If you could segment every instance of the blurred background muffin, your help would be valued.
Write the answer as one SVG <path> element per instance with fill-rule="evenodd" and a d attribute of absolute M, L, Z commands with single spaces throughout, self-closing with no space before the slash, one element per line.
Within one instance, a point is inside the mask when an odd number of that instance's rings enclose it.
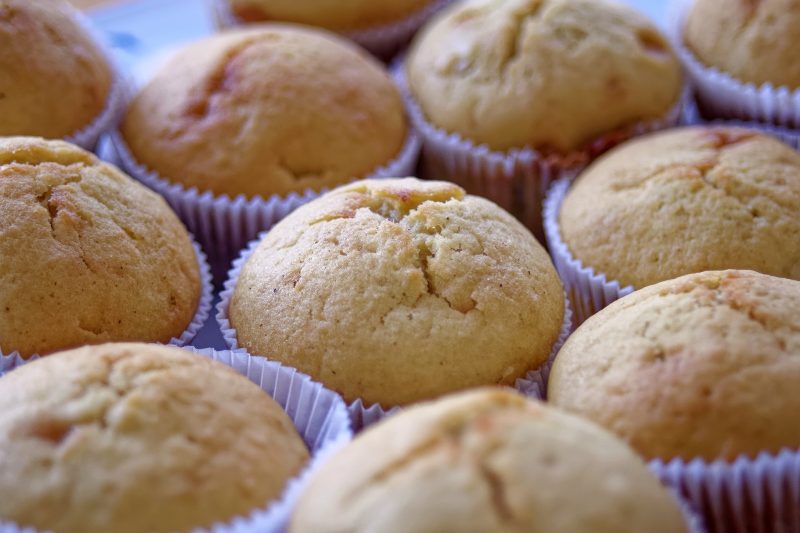
<path fill-rule="evenodd" d="M 714 269 L 749 269 L 786 278 L 800 279 L 800 154 L 777 140 L 754 130 L 707 126 L 675 129 L 632 140 L 611 151 L 582 173 L 564 198 L 565 183 L 559 184 L 552 212 L 548 212 L 548 237 L 555 261 L 576 305 L 583 301 L 591 305 L 577 312 L 579 322 L 611 301 L 594 302 L 592 285 L 581 285 L 586 268 L 604 279 L 600 285 L 617 282 L 620 287 L 640 288 L 688 273 Z M 564 203 L 557 209 L 561 196 Z"/>
<path fill-rule="evenodd" d="M 402 155 L 410 133 L 400 94 L 383 66 L 352 43 L 324 31 L 296 26 L 272 24 L 251 29 L 226 32 L 198 41 L 177 53 L 133 99 L 121 125 L 121 140 L 132 159 L 122 158 L 130 172 L 164 194 L 211 255 L 221 254 L 224 263 L 260 230 L 267 229 L 279 216 L 264 215 L 254 224 L 249 220 L 244 230 L 238 218 L 244 202 L 232 202 L 239 194 L 254 200 L 254 211 L 270 209 L 265 199 L 333 186 L 369 176 Z M 190 189 L 213 194 L 221 218 L 209 221 L 209 206 Z M 412 152 L 400 166 L 410 171 L 415 159 Z M 156 179 L 146 179 L 147 170 L 157 173 Z M 203 230 L 211 226 L 224 228 L 212 233 Z"/>
<path fill-rule="evenodd" d="M 188 233 L 162 198 L 86 151 L 65 142 L 26 137 L 0 138 L 0 348 L 7 354 L 18 350 L 23 357 L 88 344 L 127 340 L 165 342 L 182 335 L 192 321 L 200 303 L 201 285 L 199 262 Z"/>
<path fill-rule="evenodd" d="M 242 23 L 287 22 L 319 27 L 344 34 L 360 44 L 373 53 L 386 59 L 403 47 L 427 18 L 452 0 L 386 0 L 377 2 L 373 0 L 307 0 L 300 2 L 288 0 L 215 0 L 219 23 L 223 26 Z"/>
<path fill-rule="evenodd" d="M 22 366 L 0 378 L 0 441 L 4 447 L 0 459 L 0 514 L 4 521 L 59 533 L 192 531 L 248 514 L 282 494 L 287 481 L 303 467 L 310 455 L 288 415 L 261 388 L 222 364 L 177 348 L 138 344 L 109 344 L 63 352 Z"/>
<path fill-rule="evenodd" d="M 504 390 L 485 389 L 455 395 L 433 402 L 414 406 L 365 431 L 317 471 L 301 495 L 288 529 L 291 533 L 354 532 L 445 532 L 530 531 L 584 533 L 684 532 L 691 531 L 675 499 L 647 469 L 641 459 L 621 441 L 591 423 Z"/>
<path fill-rule="evenodd" d="M 61 0 L 4 0 L 0 5 L 0 104 L 0 135 L 29 135 L 74 140 L 86 148 L 93 148 L 100 130 L 76 140 L 71 138 L 100 118 L 109 105 L 115 80 L 113 68 L 99 46 L 78 19 L 78 14 L 68 2 Z M 111 124 L 98 124 L 107 127 Z"/>
<path fill-rule="evenodd" d="M 368 180 L 337 188 L 293 212 L 266 235 L 232 279 L 232 297 L 221 302 L 222 314 L 230 318 L 230 340 L 254 355 L 265 356 L 301 370 L 341 394 L 347 401 L 393 407 L 476 386 L 496 384 L 514 385 L 516 380 L 545 364 L 561 331 L 565 313 L 563 289 L 547 253 L 521 224 L 494 204 L 482 198 L 470 196 L 455 184 L 410 179 Z"/>
<path fill-rule="evenodd" d="M 734 118 L 765 121 L 796 128 L 800 127 L 800 60 L 797 51 L 800 46 L 800 0 L 686 0 L 686 11 L 678 19 L 677 38 L 683 49 L 682 55 L 697 89 L 702 110 L 710 118 Z"/>
<path fill-rule="evenodd" d="M 609 146 L 642 130 L 676 122 L 682 91 L 681 67 L 666 39 L 647 18 L 625 6 L 603 0 L 468 0 L 452 5 L 423 29 L 413 42 L 403 70 L 414 121 L 424 137 L 423 159 L 430 177 L 451 180 L 464 186 L 471 193 L 486 196 L 519 217 L 528 227 L 541 234 L 541 199 L 550 180 L 564 171 L 579 168 Z"/>

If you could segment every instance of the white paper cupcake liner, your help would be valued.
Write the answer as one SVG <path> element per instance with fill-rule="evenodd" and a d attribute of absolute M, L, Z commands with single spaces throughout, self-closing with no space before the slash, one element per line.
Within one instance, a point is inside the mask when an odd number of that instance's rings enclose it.
<path fill-rule="evenodd" d="M 399 60 L 393 65 L 392 73 L 404 97 L 409 114 L 422 139 L 422 155 L 425 177 L 452 181 L 462 186 L 470 193 L 488 198 L 515 216 L 541 240 L 544 236 L 542 229 L 542 203 L 551 183 L 559 179 L 572 179 L 594 159 L 613 146 L 633 137 L 679 124 L 681 120 L 685 103 L 690 100 L 690 92 L 685 89 L 675 106 L 662 118 L 637 124 L 625 129 L 602 136 L 583 150 L 560 156 L 545 155 L 532 148 L 513 149 L 506 152 L 494 151 L 484 144 L 478 145 L 456 133 L 449 133 L 429 122 L 408 89 L 403 61 Z"/>
<path fill-rule="evenodd" d="M 178 183 L 171 183 L 135 160 L 118 130 L 110 135 L 123 169 L 132 176 L 163 196 L 199 241 L 208 255 L 215 277 L 222 281 L 232 259 L 260 232 L 268 229 L 299 206 L 318 196 L 327 189 L 320 191 L 306 190 L 303 194 L 291 193 L 287 196 L 273 195 L 267 198 L 256 196 L 249 199 L 242 194 L 232 198 L 227 195 L 215 195 L 209 191 L 201 192 L 196 187 L 188 188 Z M 368 178 L 400 177 L 414 174 L 420 147 L 419 139 L 410 128 L 405 144 L 396 158 L 373 172 Z"/>
<path fill-rule="evenodd" d="M 211 310 L 213 298 L 213 285 L 210 267 L 200 245 L 192 239 L 192 245 L 194 249 L 199 269 L 201 285 L 200 295 L 195 313 L 191 322 L 180 336 L 172 338 L 167 344 L 182 347 L 187 345 L 192 341 L 208 319 Z M 39 358 L 39 354 L 34 354 L 26 359 L 22 358 L 19 352 L 15 351 L 5 355 L 0 346 L 0 375 L 26 363 Z"/>
<path fill-rule="evenodd" d="M 635 291 L 632 286 L 621 286 L 617 280 L 608 280 L 605 274 L 596 272 L 591 266 L 585 266 L 580 260 L 575 258 L 561 237 L 558 221 L 560 209 L 570 184 L 570 180 L 562 179 L 553 184 L 544 203 L 544 228 L 548 245 L 553 261 L 573 306 L 575 327 L 579 326 L 589 317 L 620 298 Z"/>
<path fill-rule="evenodd" d="M 759 122 L 749 121 L 718 119 L 706 120 L 700 114 L 695 104 L 691 104 L 686 107 L 684 115 L 684 124 L 691 125 L 706 125 L 719 126 L 738 127 L 751 129 L 759 131 L 775 137 L 796 150 L 800 150 L 800 130 L 797 130 Z"/>
<path fill-rule="evenodd" d="M 129 93 L 129 80 L 122 72 L 110 49 L 105 38 L 85 15 L 76 10 L 75 19 L 93 39 L 107 61 L 113 77 L 104 109 L 87 125 L 63 139 L 93 152 L 98 142 L 99 138 L 103 133 L 114 129 L 127 104 Z"/>
<path fill-rule="evenodd" d="M 800 532 L 800 450 L 784 450 L 777 454 L 762 453 L 754 458 L 742 456 L 731 462 L 720 460 L 709 462 L 698 459 L 686 462 L 679 459 L 669 461 L 655 460 L 650 462 L 650 468 L 665 483 L 675 488 L 695 507 L 702 512 L 709 531 L 739 533 L 762 532 Z"/>
<path fill-rule="evenodd" d="M 716 68 L 704 65 L 684 44 L 682 35 L 685 21 L 694 0 L 672 0 L 669 7 L 668 28 L 673 45 L 687 72 L 697 93 L 698 98 L 706 111 L 716 117 L 761 121 L 792 128 L 800 128 L 800 89 L 791 90 L 787 87 L 775 87 L 769 83 L 759 85 L 744 82 Z"/>
<path fill-rule="evenodd" d="M 455 0 L 436 0 L 400 21 L 362 30 L 342 33 L 342 35 L 354 41 L 376 56 L 385 60 L 389 59 L 407 45 L 427 20 Z M 220 28 L 228 28 L 244 24 L 231 12 L 227 0 L 212 0 L 212 6 L 215 20 Z"/>
<path fill-rule="evenodd" d="M 284 531 L 298 496 L 312 474 L 334 453 L 352 439 L 352 432 L 346 407 L 341 397 L 300 372 L 263 358 L 252 357 L 243 352 L 217 351 L 210 349 L 199 350 L 188 346 L 186 350 L 222 363 L 232 368 L 252 381 L 277 402 L 288 414 L 309 450 L 311 459 L 298 475 L 288 482 L 281 496 L 259 509 L 226 523 L 217 523 L 206 529 L 195 529 L 193 533 L 279 533 Z M 23 528 L 7 523 L 0 523 L 0 533 L 36 533 L 32 528 Z"/>
<path fill-rule="evenodd" d="M 231 325 L 229 317 L 229 305 L 242 268 L 266 234 L 265 232 L 247 246 L 233 263 L 223 287 L 217 307 L 217 313 L 216 317 L 224 340 L 229 349 L 234 350 L 241 349 L 238 342 L 236 329 Z M 551 366 L 558 351 L 566 340 L 572 330 L 572 313 L 569 300 L 565 292 L 565 311 L 560 333 L 545 363 L 537 369 L 530 371 L 523 377 L 516 380 L 514 388 L 529 397 L 540 399 L 545 398 L 547 380 Z M 378 404 L 365 405 L 360 398 L 348 405 L 353 428 L 358 431 L 398 411 L 399 407 L 387 409 Z"/>

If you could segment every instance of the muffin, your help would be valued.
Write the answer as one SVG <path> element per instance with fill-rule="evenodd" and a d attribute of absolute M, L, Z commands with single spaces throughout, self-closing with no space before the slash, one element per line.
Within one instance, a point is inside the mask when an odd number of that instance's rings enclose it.
<path fill-rule="evenodd" d="M 705 513 L 712 531 L 792 531 L 791 515 L 797 511 L 796 472 L 800 442 L 800 400 L 796 394 L 800 381 L 800 282 L 747 271 L 729 270 L 692 274 L 644 288 L 616 302 L 586 321 L 568 340 L 557 356 L 549 381 L 549 399 L 554 405 L 588 418 L 619 435 L 646 459 L 660 459 L 655 465 L 661 476 L 684 490 Z"/>
<path fill-rule="evenodd" d="M 800 107 L 797 98 L 800 87 L 800 63 L 795 52 L 800 45 L 800 0 L 693 0 L 679 19 L 678 37 L 683 48 L 682 54 L 690 75 L 694 78 L 704 111 L 710 116 L 764 120 L 793 127 L 800 127 Z"/>
<path fill-rule="evenodd" d="M 426 164 L 432 174 L 463 183 L 470 192 L 490 197 L 534 227 L 539 227 L 541 192 L 553 174 L 585 164 L 600 151 L 634 133 L 678 118 L 674 111 L 680 100 L 682 87 L 681 68 L 667 41 L 647 19 L 626 7 L 603 0 L 467 0 L 451 6 L 417 36 L 405 61 L 404 74 L 414 119 L 424 138 Z"/>
<path fill-rule="evenodd" d="M 133 99 L 121 126 L 121 148 L 126 169 L 166 197 L 211 255 L 219 250 L 224 261 L 298 204 L 296 193 L 327 188 L 382 172 L 382 166 L 411 170 L 416 154 L 405 149 L 409 130 L 400 93 L 383 67 L 356 46 L 327 32 L 298 26 L 271 24 L 248 30 L 231 31 L 205 38 L 178 52 Z M 238 198 L 239 194 L 251 199 L 249 204 Z"/>
<path fill-rule="evenodd" d="M 585 171 L 566 194 L 559 211 L 556 198 L 553 212 L 547 212 L 549 241 L 556 262 L 570 290 L 583 296 L 574 296 L 572 301 L 588 298 L 594 287 L 601 287 L 614 281 L 623 287 L 640 288 L 685 274 L 713 269 L 750 269 L 777 276 L 800 280 L 800 154 L 773 138 L 753 130 L 722 127 L 692 127 L 670 130 L 631 141 L 610 152 Z M 604 278 L 600 283 L 582 285 L 583 267 Z M 585 311 L 590 314 L 611 302 L 607 301 Z M 564 183 L 557 196 L 563 197 Z"/>
<path fill-rule="evenodd" d="M 267 21 L 282 21 L 318 27 L 341 33 L 355 41 L 377 56 L 388 59 L 407 43 L 427 18 L 452 0 L 392 0 L 377 2 L 370 0 L 318 0 L 294 3 L 290 0 L 216 0 L 215 4 L 219 23 L 222 27 L 245 23 L 261 23 Z"/>
<path fill-rule="evenodd" d="M 0 79 L 0 117 L 0 136 L 19 135 L 33 135 L 54 138 L 64 138 L 73 136 L 96 120 L 106 108 L 112 93 L 113 71 L 105 55 L 77 19 L 77 14 L 67 1 L 60 0 L 5 0 L 0 7 Z M 87 148 L 94 144 L 95 136 Z"/>
<path fill-rule="evenodd" d="M 64 533 L 190 531 L 247 514 L 280 495 L 287 481 L 308 461 L 308 451 L 284 410 L 255 384 L 220 363 L 174 348 L 140 344 L 108 344 L 63 352 L 22 366 L 0 378 L 0 439 L 5 453 L 0 454 L 0 516 L 19 525 Z"/>
<path fill-rule="evenodd" d="M 598 426 L 503 390 L 484 389 L 452 396 L 439 401 L 413 407 L 367 430 L 320 468 L 301 495 L 289 528 L 290 533 L 341 531 L 426 532 L 544 531 L 551 532 L 676 532 L 688 530 L 678 504 L 628 447 Z"/>
<path fill-rule="evenodd" d="M 235 284 L 229 301 L 222 299 L 220 316 L 228 315 L 234 343 L 252 354 L 265 356 L 301 370 L 336 391 L 349 401 L 393 407 L 480 385 L 510 384 L 546 363 L 564 322 L 564 298 L 562 286 L 546 252 L 524 227 L 497 206 L 484 199 L 468 195 L 455 184 L 407 179 L 367 180 L 339 188 L 298 209 L 267 234 L 227 286 Z"/>
<path fill-rule="evenodd" d="M 25 137 L 0 138 L 0 348 L 7 353 L 17 351 L 24 357 L 83 345 L 126 340 L 165 342 L 181 335 L 191 322 L 200 303 L 201 285 L 198 258 L 186 230 L 162 198 L 89 153 L 67 142 Z"/>

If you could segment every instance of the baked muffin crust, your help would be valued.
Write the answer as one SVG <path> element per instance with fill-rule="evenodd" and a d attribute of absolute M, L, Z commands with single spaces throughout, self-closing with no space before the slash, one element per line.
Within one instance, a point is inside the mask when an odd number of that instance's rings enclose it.
<path fill-rule="evenodd" d="M 519 222 L 488 200 L 466 195 L 462 189 L 450 183 L 408 179 L 368 180 L 341 187 L 303 206 L 273 228 L 243 266 L 229 306 L 230 323 L 237 331 L 238 343 L 251 353 L 277 359 L 308 374 L 342 394 L 348 402 L 361 398 L 365 404 L 400 405 L 471 387 L 497 383 L 508 384 L 545 362 L 560 332 L 564 314 L 563 288 L 546 252 Z"/>
<path fill-rule="evenodd" d="M 429 121 L 440 128 L 496 150 L 527 147 L 562 153 L 570 152 L 599 137 L 635 123 L 665 116 L 678 101 L 681 90 L 681 67 L 665 39 L 647 19 L 628 8 L 603 0 L 467 0 L 448 7 L 417 36 L 408 55 L 406 72 L 409 89 Z"/>
<path fill-rule="evenodd" d="M 88 344 L 127 340 L 167 342 L 184 331 L 195 314 L 201 292 L 198 262 L 187 231 L 161 197 L 89 153 L 66 142 L 23 137 L 0 138 L 0 347 L 6 354 L 17 350 L 25 357 Z"/>
<path fill-rule="evenodd" d="M 561 235 L 573 255 L 609 279 L 638 288 L 693 272 L 727 268 L 748 269 L 779 276 L 800 280 L 800 154 L 772 137 L 750 130 L 719 127 L 693 127 L 675 129 L 635 139 L 608 153 L 582 174 L 567 194 L 559 215 Z"/>

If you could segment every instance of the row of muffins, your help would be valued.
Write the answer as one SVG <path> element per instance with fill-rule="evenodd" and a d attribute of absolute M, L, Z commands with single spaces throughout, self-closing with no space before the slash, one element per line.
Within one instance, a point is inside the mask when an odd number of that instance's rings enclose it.
<path fill-rule="evenodd" d="M 393 216 L 398 216 L 396 215 L 392 215 L 391 212 L 393 210 L 389 209 L 387 211 L 388 218 L 392 219 L 390 218 Z M 380 208 L 379 209 L 380 211 Z"/>

